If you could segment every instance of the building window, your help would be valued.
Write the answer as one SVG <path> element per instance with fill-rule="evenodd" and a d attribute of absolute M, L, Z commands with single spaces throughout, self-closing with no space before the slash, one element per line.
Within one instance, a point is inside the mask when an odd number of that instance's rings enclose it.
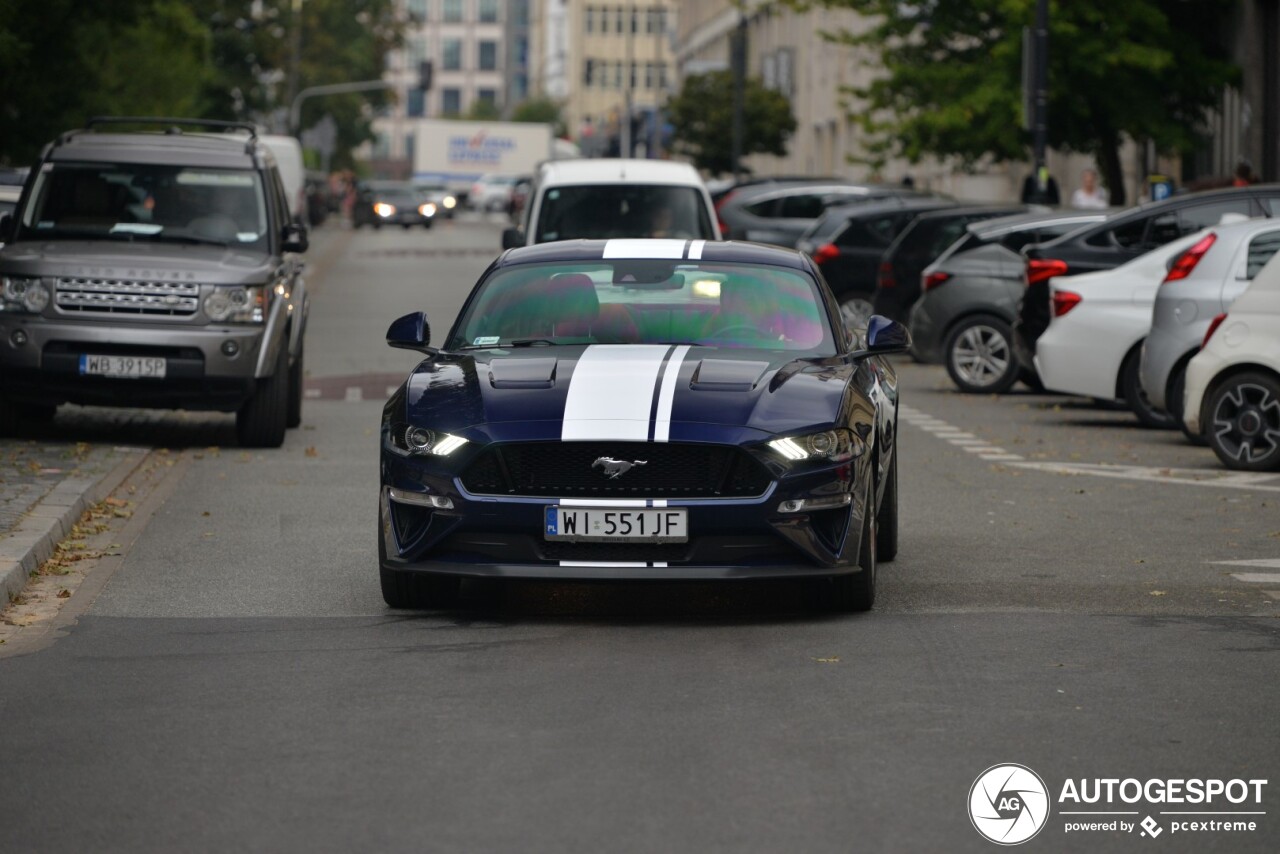
<path fill-rule="evenodd" d="M 406 111 L 408 117 L 422 117 L 425 113 L 425 93 L 416 86 L 407 90 L 407 107 Z"/>
<path fill-rule="evenodd" d="M 482 23 L 496 23 L 498 20 L 498 0 L 479 0 L 478 9 L 478 20 Z"/>
<path fill-rule="evenodd" d="M 442 0 L 442 20 L 447 23 L 458 23 L 463 21 L 463 9 L 462 0 Z"/>
<path fill-rule="evenodd" d="M 512 76 L 512 94 L 513 100 L 517 102 L 526 99 L 528 95 L 528 80 L 526 75 L 522 73 L 518 73 Z"/>
<path fill-rule="evenodd" d="M 528 0 L 512 0 L 510 8 L 510 12 L 516 25 L 520 27 L 528 26 L 529 20 L 529 4 Z"/>
<path fill-rule="evenodd" d="M 407 6 L 407 10 L 411 19 L 416 22 L 425 22 L 428 18 L 428 0 L 408 0 Z"/>
<path fill-rule="evenodd" d="M 630 34 L 636 34 L 639 32 L 639 10 L 633 6 L 630 11 Z"/>
<path fill-rule="evenodd" d="M 629 88 L 634 89 L 638 87 L 638 63 L 632 61 L 629 66 Z"/>
<path fill-rule="evenodd" d="M 489 71 L 497 70 L 497 47 L 496 42 L 490 41 L 480 41 L 478 49 L 478 66 L 480 70 Z"/>
<path fill-rule="evenodd" d="M 656 81 L 656 71 L 655 64 L 651 62 L 645 64 L 644 89 L 650 89 L 654 88 Z"/>
<path fill-rule="evenodd" d="M 658 63 L 658 88 L 665 91 L 668 85 L 667 78 L 667 63 Z"/>
<path fill-rule="evenodd" d="M 447 88 L 442 90 L 442 114 L 449 116 L 457 116 L 461 111 L 461 90 L 456 88 Z"/>
<path fill-rule="evenodd" d="M 614 70 L 613 87 L 617 89 L 623 89 L 623 63 L 619 61 L 614 63 Z"/>
<path fill-rule="evenodd" d="M 584 60 L 583 75 L 583 84 L 585 88 L 591 88 L 594 84 L 594 79 L 595 61 L 591 59 Z"/>
<path fill-rule="evenodd" d="M 611 19 L 609 7 L 599 7 L 599 32 L 606 34 L 610 31 L 610 23 Z"/>
<path fill-rule="evenodd" d="M 595 7 L 588 6 L 585 10 L 584 21 L 584 26 L 585 32 L 589 34 L 595 32 L 595 21 L 596 11 Z"/>
<path fill-rule="evenodd" d="M 487 88 L 482 88 L 477 90 L 477 101 L 482 104 L 486 104 L 490 106 L 496 106 L 497 100 L 497 93 L 495 89 Z"/>
<path fill-rule="evenodd" d="M 625 31 L 624 27 L 625 9 L 624 7 L 617 7 L 615 10 L 615 32 L 622 35 Z"/>
<path fill-rule="evenodd" d="M 443 40 L 443 44 L 442 57 L 444 70 L 460 70 L 462 67 L 462 43 L 461 39 L 455 38 L 448 38 Z"/>
<path fill-rule="evenodd" d="M 656 9 L 647 9 L 645 16 L 646 21 L 645 26 L 645 30 L 647 34 L 654 34 L 661 31 L 657 27 L 658 21 Z"/>

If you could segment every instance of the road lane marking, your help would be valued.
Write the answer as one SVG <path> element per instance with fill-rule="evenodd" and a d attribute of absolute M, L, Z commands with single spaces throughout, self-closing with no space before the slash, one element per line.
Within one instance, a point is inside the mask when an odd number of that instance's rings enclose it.
<path fill-rule="evenodd" d="M 345 394 L 345 400 L 348 402 L 358 402 L 362 400 L 363 396 L 362 389 L 357 386 L 346 387 Z"/>
<path fill-rule="evenodd" d="M 1231 576 L 1244 583 L 1265 584 L 1280 584 L 1280 574 L 1268 573 L 1231 573 Z"/>
<path fill-rule="evenodd" d="M 1280 569 L 1280 558 L 1275 559 L 1248 559 L 1242 560 L 1210 561 L 1211 564 L 1229 566 L 1260 568 L 1269 568 Z"/>

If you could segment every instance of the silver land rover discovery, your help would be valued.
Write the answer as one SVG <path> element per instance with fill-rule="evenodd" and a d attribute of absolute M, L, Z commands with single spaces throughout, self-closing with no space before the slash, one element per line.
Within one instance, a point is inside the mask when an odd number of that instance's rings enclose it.
<path fill-rule="evenodd" d="M 50 143 L 31 172 L 14 213 L 0 216 L 0 430 L 19 418 L 51 418 L 59 403 L 235 411 L 238 440 L 245 446 L 276 447 L 301 420 L 304 336 L 309 304 L 299 256 L 307 247 L 306 227 L 292 220 L 274 157 L 257 139 L 253 126 L 216 122 L 166 119 L 96 119 Z M 162 128 L 152 132 L 123 132 L 147 124 Z"/>

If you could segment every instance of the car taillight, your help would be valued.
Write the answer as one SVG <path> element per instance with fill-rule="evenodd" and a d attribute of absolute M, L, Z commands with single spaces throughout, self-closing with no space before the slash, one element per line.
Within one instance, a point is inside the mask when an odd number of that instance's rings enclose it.
<path fill-rule="evenodd" d="M 1212 319 L 1202 342 L 1202 349 L 1207 346 L 1210 340 L 1227 316 L 1227 314 L 1223 313 L 1217 315 Z"/>
<path fill-rule="evenodd" d="M 922 275 L 922 291 L 928 291 L 943 284 L 951 278 L 951 274 L 945 272 L 938 271 Z"/>
<path fill-rule="evenodd" d="M 1055 259 L 1033 259 L 1027 260 L 1026 271 L 1026 284 L 1030 285 L 1045 281 L 1053 277 L 1064 275 L 1068 272 L 1068 266 L 1066 262 Z"/>
<path fill-rule="evenodd" d="M 1161 284 L 1183 279 L 1189 276 L 1203 257 L 1216 241 L 1216 234 L 1211 232 L 1183 253 L 1176 259 Z"/>
<path fill-rule="evenodd" d="M 811 256 L 815 263 L 821 265 L 831 261 L 839 257 L 840 253 L 839 249 L 832 243 L 826 243 L 815 250 Z"/>
<path fill-rule="evenodd" d="M 1062 317 L 1070 311 L 1081 302 L 1082 298 L 1080 294 L 1071 291 L 1055 290 L 1052 294 L 1052 303 L 1053 315 L 1056 317 Z"/>
<path fill-rule="evenodd" d="M 894 288 L 897 284 L 893 269 L 892 264 L 888 262 L 884 262 L 879 265 L 877 284 L 879 288 Z"/>
<path fill-rule="evenodd" d="M 723 207 L 736 192 L 736 190 L 731 190 L 714 203 L 714 210 L 722 238 L 726 240 L 730 239 L 730 230 L 723 220 L 720 214 Z"/>

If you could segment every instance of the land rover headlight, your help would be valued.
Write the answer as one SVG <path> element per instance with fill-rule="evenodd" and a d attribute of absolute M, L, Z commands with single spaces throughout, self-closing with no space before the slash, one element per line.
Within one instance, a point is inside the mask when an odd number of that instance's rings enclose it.
<path fill-rule="evenodd" d="M 39 314 L 49 302 L 49 292 L 41 280 L 37 278 L 5 276 L 0 282 L 3 298 L 0 302 L 0 307 L 7 311 L 25 311 Z"/>
<path fill-rule="evenodd" d="M 204 301 L 204 310 L 209 319 L 218 322 L 263 323 L 266 315 L 267 289 L 264 285 L 252 287 L 217 287 Z"/>
<path fill-rule="evenodd" d="M 770 441 L 769 446 L 787 460 L 791 462 L 798 462 L 807 460 L 837 462 L 843 462 L 859 456 L 865 452 L 865 442 L 850 430 L 838 428 L 836 429 L 795 437 L 788 437 Z"/>

